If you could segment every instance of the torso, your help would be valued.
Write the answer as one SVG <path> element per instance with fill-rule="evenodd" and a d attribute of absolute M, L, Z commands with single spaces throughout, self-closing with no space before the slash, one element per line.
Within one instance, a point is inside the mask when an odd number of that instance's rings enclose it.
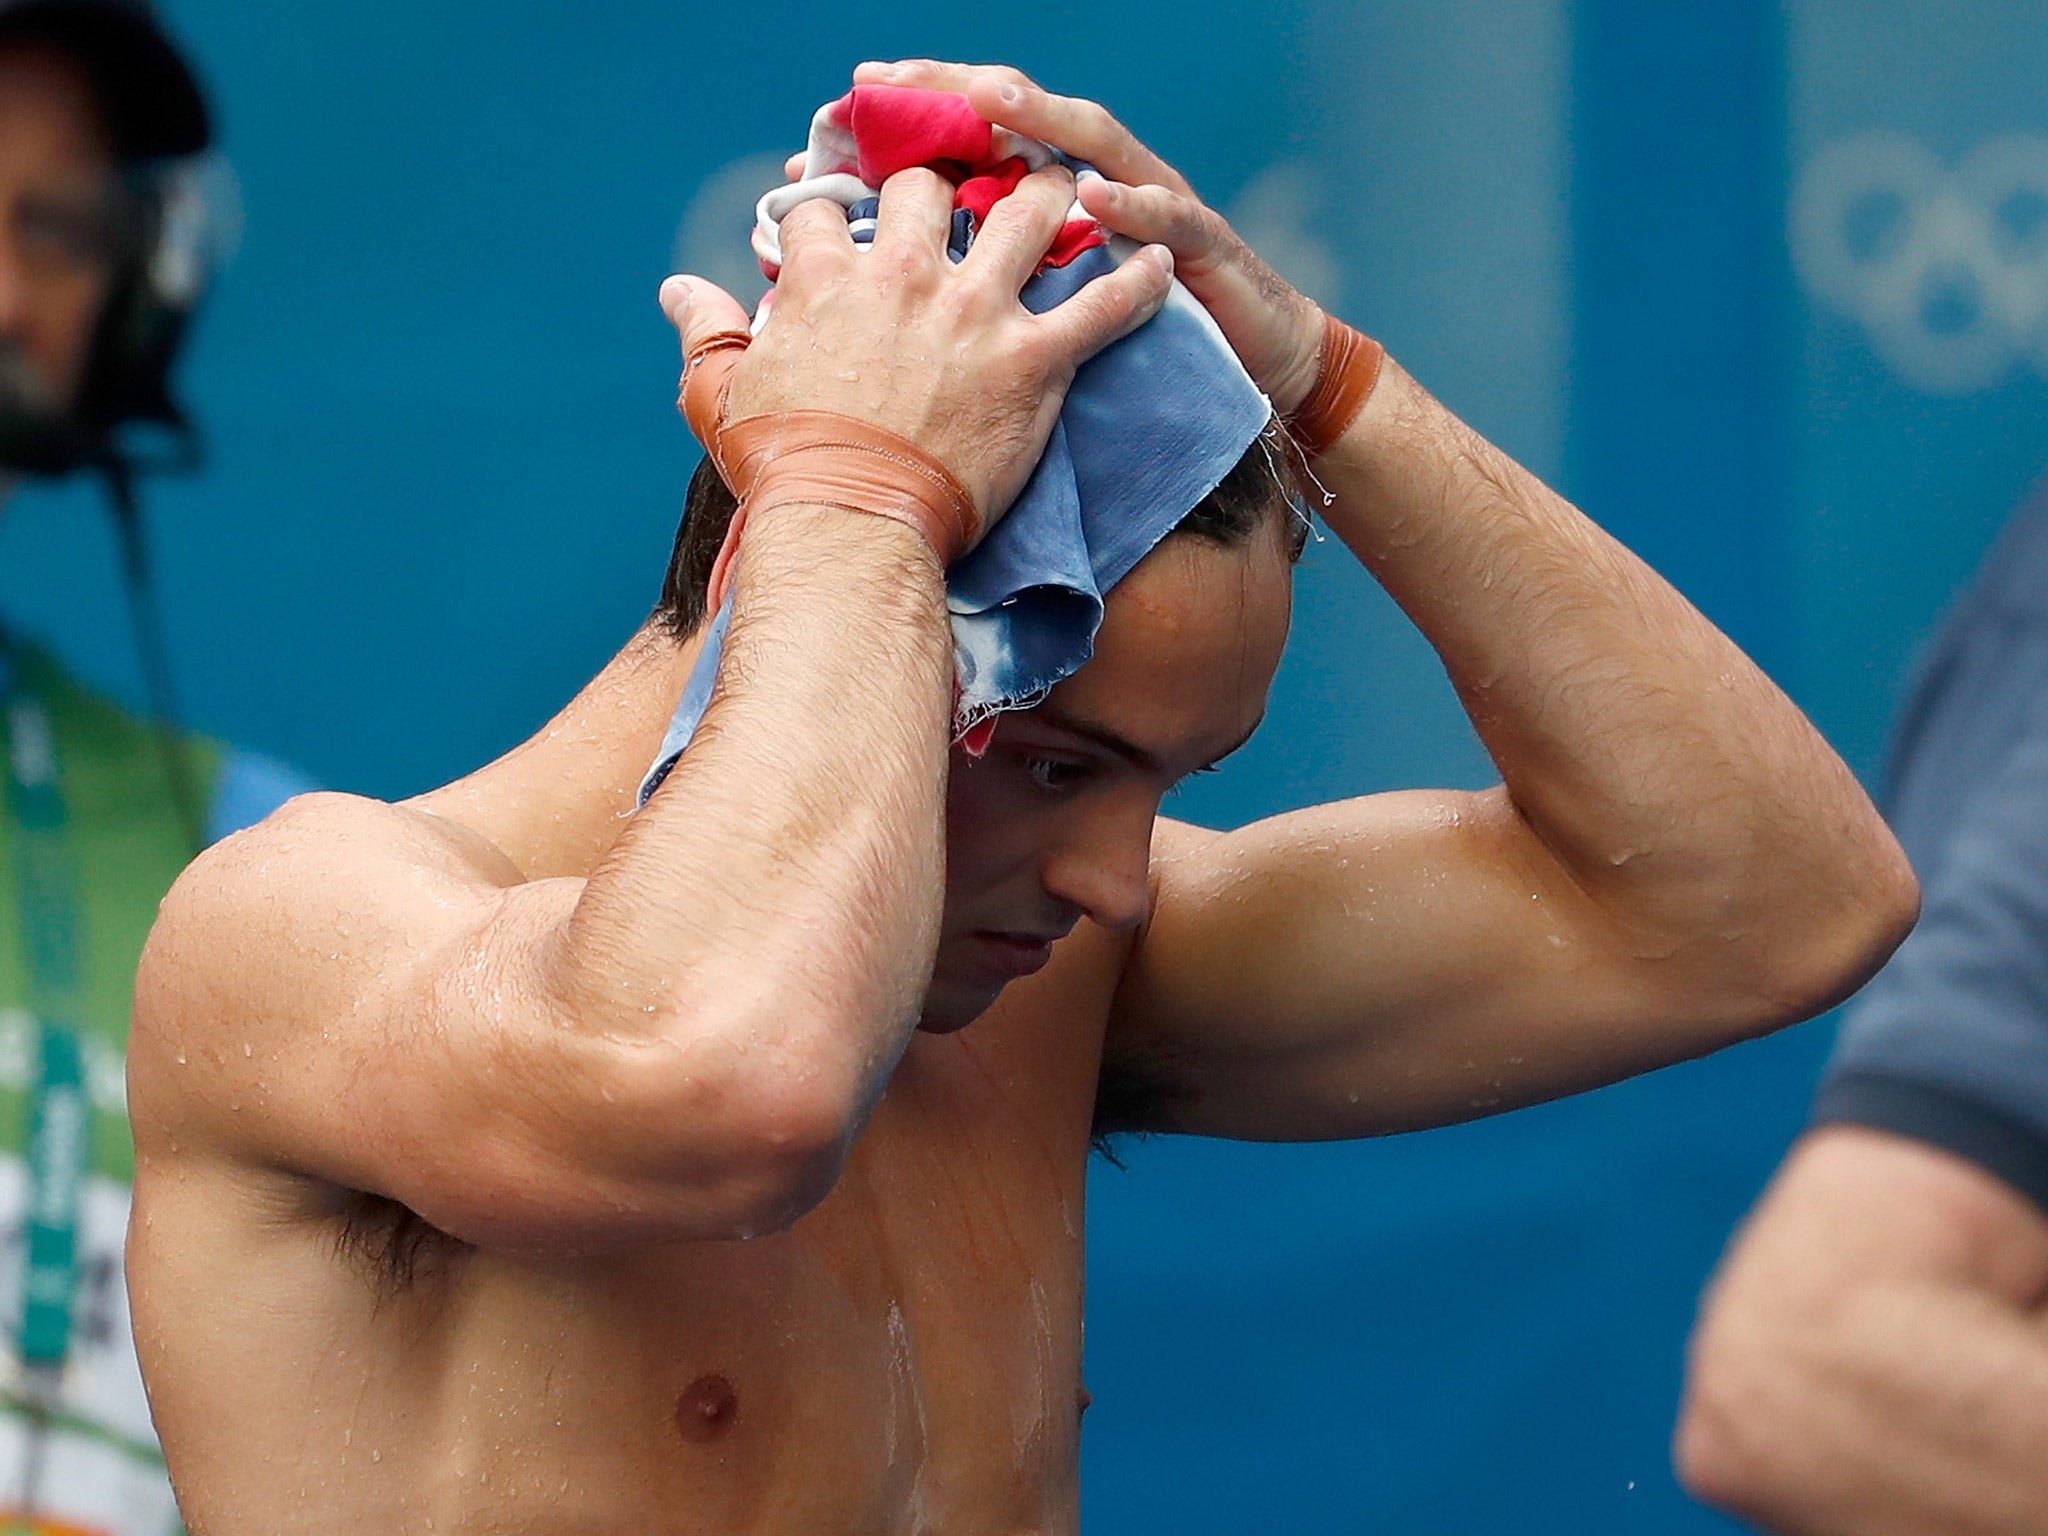
<path fill-rule="evenodd" d="M 1127 943 L 1083 925 L 1039 975 L 1014 986 L 988 1016 L 957 1036 L 917 1036 L 830 1196 L 787 1231 L 749 1241 L 664 1245 L 587 1258 L 528 1257 L 463 1249 L 392 1212 L 367 1218 L 338 1192 L 193 1160 L 188 1172 L 144 1180 L 130 1256 L 154 1407 L 194 1536 L 304 1531 L 601 1533 L 1070 1532 L 1076 1528 L 1085 1167 L 1105 1016 Z"/>

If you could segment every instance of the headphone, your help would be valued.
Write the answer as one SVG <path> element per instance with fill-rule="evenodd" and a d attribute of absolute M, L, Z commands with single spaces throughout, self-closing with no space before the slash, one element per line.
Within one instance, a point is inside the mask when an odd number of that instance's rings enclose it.
<path fill-rule="evenodd" d="M 169 446 L 152 454 L 148 468 L 188 468 L 198 459 L 198 433 L 172 395 L 170 375 L 192 316 L 202 301 L 220 240 L 208 182 L 225 178 L 220 162 L 203 157 L 148 162 L 124 169 L 108 286 L 74 404 L 62 414 L 0 424 L 0 462 L 29 475 L 60 476 L 83 468 L 143 467 L 126 428 L 135 423 L 151 429 L 152 442 Z"/>
<path fill-rule="evenodd" d="M 73 403 L 62 412 L 10 411 L 0 415 L 0 471 L 54 477 L 85 469 L 97 471 L 108 491 L 143 676 L 169 790 L 194 854 L 204 845 L 203 796 L 179 731 L 165 633 L 135 483 L 142 470 L 193 468 L 199 457 L 198 433 L 172 395 L 170 376 L 188 326 L 215 268 L 237 233 L 238 200 L 225 162 L 206 152 L 212 136 L 203 97 L 187 66 L 156 21 L 148 0 L 0 0 L 0 22 L 26 23 L 24 35 L 70 50 L 93 71 L 102 111 L 118 146 L 130 146 L 117 167 L 113 215 L 106 244 L 107 286 Z M 148 428 L 159 447 L 148 453 L 130 427 Z"/>

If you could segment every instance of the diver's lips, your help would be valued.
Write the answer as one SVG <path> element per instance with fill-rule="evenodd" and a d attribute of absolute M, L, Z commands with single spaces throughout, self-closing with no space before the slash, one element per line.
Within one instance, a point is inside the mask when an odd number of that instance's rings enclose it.
<path fill-rule="evenodd" d="M 976 949 L 991 971 L 1014 978 L 1030 975 L 1043 968 L 1050 958 L 1057 936 L 1050 938 L 1027 934 L 987 931 L 977 931 L 971 934 Z"/>

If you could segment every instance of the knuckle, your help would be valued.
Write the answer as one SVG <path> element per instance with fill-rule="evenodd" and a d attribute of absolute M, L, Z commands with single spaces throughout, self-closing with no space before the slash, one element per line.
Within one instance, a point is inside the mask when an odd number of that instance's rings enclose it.
<path fill-rule="evenodd" d="M 1099 103 L 1089 100 L 1077 102 L 1077 110 L 1083 124 L 1094 136 L 1105 139 L 1123 134 L 1123 127 L 1108 110 Z"/>
<path fill-rule="evenodd" d="M 913 166 L 900 171 L 888 179 L 884 189 L 921 197 L 929 197 L 946 185 L 943 178 L 935 171 L 925 166 Z"/>
<path fill-rule="evenodd" d="M 794 243 L 800 246 L 811 242 L 822 231 L 821 204 L 818 200 L 807 200 L 789 211 L 781 220 L 779 234 L 785 246 Z"/>
<path fill-rule="evenodd" d="M 1194 198 L 1174 193 L 1168 195 L 1171 199 L 1171 218 L 1176 227 L 1189 236 L 1214 241 L 1224 228 L 1221 218 Z"/>
<path fill-rule="evenodd" d="M 929 253 L 911 242 L 890 242 L 879 248 L 871 247 L 864 260 L 878 265 L 877 274 L 894 285 L 908 285 L 928 275 L 934 267 Z"/>

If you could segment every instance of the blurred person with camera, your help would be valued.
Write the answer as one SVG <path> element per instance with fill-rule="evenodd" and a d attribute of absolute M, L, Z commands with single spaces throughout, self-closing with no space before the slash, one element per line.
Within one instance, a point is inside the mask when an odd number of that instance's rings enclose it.
<path fill-rule="evenodd" d="M 97 473 L 110 491 L 155 718 L 143 718 L 93 693 L 0 616 L 0 979 L 0 1532 L 60 1536 L 161 1536 L 179 1526 L 135 1361 L 122 1268 L 133 1164 L 123 1076 L 135 964 L 159 898 L 203 843 L 259 818 L 299 786 L 278 765 L 177 732 L 170 722 L 162 642 L 134 496 L 138 428 L 189 449 L 191 431 L 169 393 L 170 368 L 207 274 L 207 218 L 198 173 L 213 136 L 206 103 L 191 70 L 146 5 L 125 0 L 0 0 L 0 514 L 23 483 Z"/>
<path fill-rule="evenodd" d="M 2048 496 L 2038 495 L 2014 516 L 1925 661 L 1895 740 L 1885 808 L 1924 886 L 1923 922 L 1849 1011 L 1807 1129 L 1726 1258 L 1701 1314 L 1677 1443 L 1679 1474 L 1697 1497 L 1784 1536 L 2013 1536 L 2048 1531 Z"/>

